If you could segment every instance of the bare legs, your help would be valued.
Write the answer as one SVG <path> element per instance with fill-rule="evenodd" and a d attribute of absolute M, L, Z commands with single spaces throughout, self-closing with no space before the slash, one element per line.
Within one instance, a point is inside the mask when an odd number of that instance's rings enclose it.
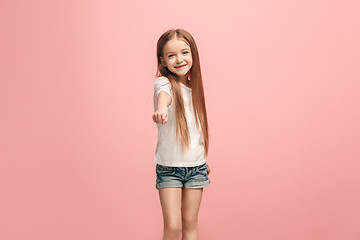
<path fill-rule="evenodd" d="M 159 195 L 162 208 L 164 224 L 164 229 L 163 240 L 178 240 L 180 236 L 181 232 L 181 194 L 182 196 L 181 188 L 159 188 Z"/>
<path fill-rule="evenodd" d="M 198 216 L 203 190 L 203 188 L 159 188 L 159 195 L 163 213 L 164 225 L 164 233 L 163 240 L 178 240 L 182 231 L 182 240 L 198 240 Z"/>
<path fill-rule="evenodd" d="M 182 240 L 198 240 L 198 215 L 202 196 L 203 190 L 203 188 L 183 188 L 182 195 Z"/>

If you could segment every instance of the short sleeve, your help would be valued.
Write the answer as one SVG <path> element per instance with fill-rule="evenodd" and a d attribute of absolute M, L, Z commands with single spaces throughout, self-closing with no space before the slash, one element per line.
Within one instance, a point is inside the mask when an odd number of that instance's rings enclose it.
<path fill-rule="evenodd" d="M 161 76 L 155 81 L 154 86 L 154 106 L 156 109 L 157 103 L 157 101 L 159 93 L 162 91 L 167 92 L 171 99 L 171 104 L 172 102 L 171 84 L 169 80 L 169 79 L 163 76 Z"/>

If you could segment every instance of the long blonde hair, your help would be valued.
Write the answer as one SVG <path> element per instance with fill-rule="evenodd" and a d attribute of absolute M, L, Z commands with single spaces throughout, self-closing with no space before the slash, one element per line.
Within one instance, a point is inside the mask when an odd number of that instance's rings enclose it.
<path fill-rule="evenodd" d="M 176 74 L 172 73 L 168 68 L 162 66 L 160 57 L 163 57 L 163 49 L 166 43 L 173 38 L 177 38 L 185 41 L 190 46 L 193 63 L 188 75 L 191 81 L 192 99 L 197 128 L 199 129 L 199 124 L 200 122 L 202 133 L 202 137 L 204 144 L 205 157 L 208 155 L 209 141 L 209 136 L 207 116 L 203 86 L 200 64 L 198 49 L 194 39 L 188 31 L 181 29 L 170 29 L 161 35 L 157 44 L 157 59 L 158 65 L 156 77 L 164 76 L 168 78 L 171 84 L 174 98 L 174 105 L 176 120 L 176 136 L 181 140 L 182 150 L 189 149 L 190 139 L 188 127 L 185 112 L 184 103 L 181 91 L 181 87 L 178 81 Z"/>

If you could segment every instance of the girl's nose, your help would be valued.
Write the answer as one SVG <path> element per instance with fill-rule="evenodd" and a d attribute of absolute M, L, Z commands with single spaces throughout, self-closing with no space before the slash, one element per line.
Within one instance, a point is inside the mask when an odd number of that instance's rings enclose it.
<path fill-rule="evenodd" d="M 182 58 L 181 57 L 177 57 L 177 62 L 180 63 L 182 62 Z"/>

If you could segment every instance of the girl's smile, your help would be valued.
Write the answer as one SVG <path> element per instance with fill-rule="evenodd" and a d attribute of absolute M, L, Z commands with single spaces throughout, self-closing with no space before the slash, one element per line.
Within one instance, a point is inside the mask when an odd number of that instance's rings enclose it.
<path fill-rule="evenodd" d="M 184 65 L 176 66 L 174 67 L 180 69 L 184 67 L 185 66 L 187 65 L 185 63 Z"/>

